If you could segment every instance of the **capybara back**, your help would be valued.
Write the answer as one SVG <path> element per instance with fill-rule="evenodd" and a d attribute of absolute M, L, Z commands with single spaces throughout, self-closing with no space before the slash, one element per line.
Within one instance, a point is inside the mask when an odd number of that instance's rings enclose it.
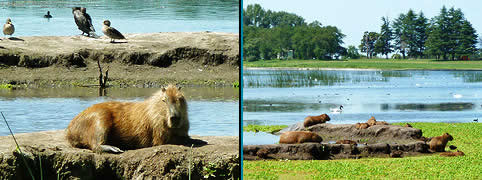
<path fill-rule="evenodd" d="M 282 134 L 281 134 L 279 143 L 282 144 L 295 144 L 309 142 L 318 142 L 318 143 L 322 141 L 322 138 L 318 135 L 314 133 L 307 131 L 290 131 Z"/>
<path fill-rule="evenodd" d="M 304 127 L 307 127 L 322 123 L 326 123 L 325 122 L 330 120 L 330 117 L 326 114 L 321 114 L 323 115 L 315 116 L 309 116 L 304 119 Z"/>

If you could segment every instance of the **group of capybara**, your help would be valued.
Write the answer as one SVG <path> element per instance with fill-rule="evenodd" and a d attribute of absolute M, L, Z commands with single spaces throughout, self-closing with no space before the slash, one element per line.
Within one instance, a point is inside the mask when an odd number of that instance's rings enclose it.
<path fill-rule="evenodd" d="M 307 131 L 288 131 L 280 135 L 279 144 L 287 144 L 314 143 L 320 143 L 323 141 L 322 137 L 317 134 L 313 132 Z M 448 142 L 453 140 L 453 137 L 449 133 L 445 133 L 441 136 L 438 136 L 425 139 L 429 146 L 430 151 L 435 152 L 444 152 L 439 155 L 442 156 L 462 156 L 465 154 L 461 151 L 457 150 L 457 152 L 445 152 L 445 148 Z M 303 124 L 305 128 L 318 124 L 325 123 L 331 119 L 327 114 L 323 114 L 318 116 L 307 116 L 304 120 Z M 384 121 L 377 121 L 373 116 L 365 123 L 356 123 L 355 126 L 356 129 L 365 129 L 377 125 L 391 125 Z M 357 145 L 357 141 L 343 139 L 336 141 L 336 144 L 346 144 Z M 403 152 L 398 150 L 390 153 L 390 157 L 402 157 Z M 405 127 L 414 128 L 408 123 L 403 126 Z M 451 144 L 450 149 L 454 150 L 456 147 Z"/>
<path fill-rule="evenodd" d="M 376 121 L 375 117 L 372 116 L 366 123 L 357 123 L 355 124 L 355 128 L 360 129 L 365 129 L 375 125 L 390 125 L 390 124 L 384 121 Z"/>
<path fill-rule="evenodd" d="M 144 101 L 140 102 L 119 102 L 115 101 L 96 104 L 89 107 L 75 117 L 71 121 L 66 130 L 66 138 L 73 147 L 84 148 L 88 148 L 95 152 L 99 152 L 120 153 L 128 149 L 135 149 L 166 144 L 183 144 L 192 140 L 188 135 L 189 124 L 186 99 L 180 89 L 182 88 L 170 85 L 157 92 L 152 96 Z"/>

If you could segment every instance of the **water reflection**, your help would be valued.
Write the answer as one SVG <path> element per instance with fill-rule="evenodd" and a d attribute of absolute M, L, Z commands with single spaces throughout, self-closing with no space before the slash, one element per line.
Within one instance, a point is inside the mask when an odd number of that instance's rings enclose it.
<path fill-rule="evenodd" d="M 471 110 L 476 106 L 472 103 L 447 103 L 431 104 L 415 103 L 411 103 L 409 104 L 396 104 L 392 105 L 388 104 L 382 104 L 381 107 L 382 110 L 387 111 L 392 109 L 403 110 L 409 110 L 430 111 L 456 111 Z"/>

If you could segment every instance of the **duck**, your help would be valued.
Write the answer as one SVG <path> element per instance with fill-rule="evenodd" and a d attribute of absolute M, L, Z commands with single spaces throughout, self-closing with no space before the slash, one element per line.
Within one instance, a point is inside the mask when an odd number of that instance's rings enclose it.
<path fill-rule="evenodd" d="M 110 27 L 111 24 L 109 20 L 104 20 L 103 25 L 102 31 L 105 35 L 111 39 L 110 43 L 111 42 L 112 44 L 115 40 L 116 39 L 126 39 L 119 31 L 112 27 Z"/>
<path fill-rule="evenodd" d="M 48 10 L 46 15 L 44 15 L 44 18 L 52 18 L 51 14 L 50 16 L 50 10 L 49 12 Z"/>
<path fill-rule="evenodd" d="M 13 32 L 14 34 L 15 29 L 13 24 L 12 23 L 10 18 L 7 18 L 6 22 L 3 27 L 3 32 L 5 36 L 8 35 L 12 36 Z"/>
<path fill-rule="evenodd" d="M 78 29 L 82 31 L 82 35 L 84 35 L 85 32 L 89 38 L 90 34 L 91 36 L 91 32 L 95 32 L 95 30 L 92 24 L 92 20 L 89 14 L 86 13 L 86 8 L 76 7 L 72 8 L 72 10 L 74 17 L 75 23 L 77 24 L 78 28 Z"/>
<path fill-rule="evenodd" d="M 342 112 L 344 107 L 343 107 L 341 104 L 339 108 L 330 108 L 330 112 L 333 113 L 341 113 Z"/>

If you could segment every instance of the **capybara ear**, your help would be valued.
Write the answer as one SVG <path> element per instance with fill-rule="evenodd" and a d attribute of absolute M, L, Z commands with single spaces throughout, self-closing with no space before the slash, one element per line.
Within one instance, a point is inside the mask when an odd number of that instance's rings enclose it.
<path fill-rule="evenodd" d="M 163 87 L 161 90 L 162 92 L 166 92 L 166 88 Z"/>
<path fill-rule="evenodd" d="M 182 87 L 180 86 L 179 85 L 178 90 L 181 90 Z"/>

